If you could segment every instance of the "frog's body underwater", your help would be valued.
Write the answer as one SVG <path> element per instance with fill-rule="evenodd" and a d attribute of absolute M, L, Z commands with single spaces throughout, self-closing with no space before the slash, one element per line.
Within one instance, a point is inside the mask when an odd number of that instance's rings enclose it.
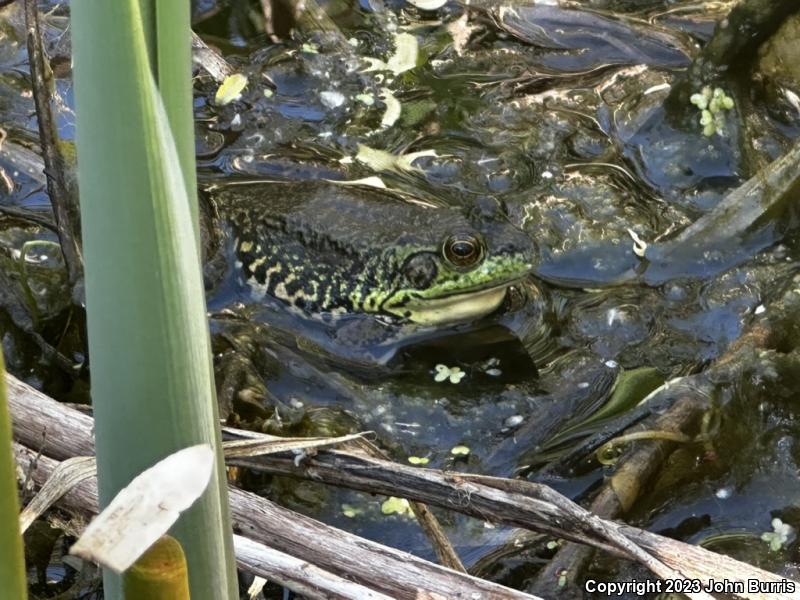
<path fill-rule="evenodd" d="M 308 316 L 329 320 L 341 315 L 369 313 L 389 317 L 396 321 L 430 327 L 476 319 L 497 310 L 503 302 L 509 287 L 528 276 L 536 261 L 537 249 L 530 238 L 511 224 L 496 201 L 483 202 L 469 210 L 452 207 L 427 207 L 379 190 L 322 182 L 262 182 L 227 185 L 211 190 L 212 203 L 229 236 L 239 274 L 256 301 L 270 295 Z"/>

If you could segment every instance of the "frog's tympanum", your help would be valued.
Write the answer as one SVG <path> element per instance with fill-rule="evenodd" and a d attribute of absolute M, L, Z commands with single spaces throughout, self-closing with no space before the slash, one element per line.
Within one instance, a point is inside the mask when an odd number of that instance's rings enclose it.
<path fill-rule="evenodd" d="M 471 209 L 448 207 L 431 208 L 380 191 L 324 182 L 290 183 L 262 182 L 228 185 L 211 192 L 212 200 L 222 222 L 229 228 L 236 265 L 255 299 L 274 297 L 306 315 L 326 319 L 350 313 L 373 313 L 427 326 L 434 326 L 473 319 L 494 312 L 502 303 L 509 287 L 529 274 L 537 254 L 532 240 L 511 224 L 497 202 L 486 202 Z"/>

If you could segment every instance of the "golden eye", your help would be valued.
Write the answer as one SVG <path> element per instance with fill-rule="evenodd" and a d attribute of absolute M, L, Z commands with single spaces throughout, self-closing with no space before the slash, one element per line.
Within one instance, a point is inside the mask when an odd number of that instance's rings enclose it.
<path fill-rule="evenodd" d="M 445 259 L 453 265 L 460 268 L 471 267 L 477 264 L 483 257 L 483 245 L 479 239 L 471 235 L 453 235 L 446 239 L 443 246 L 443 254 Z"/>

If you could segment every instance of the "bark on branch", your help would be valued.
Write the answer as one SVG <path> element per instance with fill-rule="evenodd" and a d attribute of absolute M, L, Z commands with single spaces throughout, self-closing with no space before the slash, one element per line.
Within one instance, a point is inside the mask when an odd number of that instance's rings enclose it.
<path fill-rule="evenodd" d="M 558 495 L 547 487 L 511 480 L 483 479 L 481 483 L 473 483 L 474 476 L 409 467 L 345 451 L 322 451 L 298 467 L 293 456 L 261 458 L 259 468 L 371 492 L 404 497 L 477 517 L 546 533 L 555 537 L 589 544 L 619 556 L 636 560 L 631 551 L 618 542 L 620 536 L 660 562 L 690 578 L 741 581 L 756 579 L 781 585 L 786 579 L 722 555 L 638 529 L 593 517 L 564 497 L 555 505 Z M 399 581 L 406 598 L 409 590 L 423 583 L 432 591 L 453 598 L 451 583 L 443 583 L 442 571 L 452 577 L 453 572 L 443 568 L 434 579 L 429 565 L 404 553 L 374 544 L 375 558 L 368 567 L 363 560 L 353 560 L 355 549 L 370 543 L 344 532 L 326 536 L 323 524 L 280 507 L 251 493 L 231 487 L 230 494 L 232 514 L 237 527 L 251 538 L 294 556 L 308 557 L 315 552 L 315 565 L 360 582 L 371 581 L 375 572 L 388 573 Z M 94 453 L 91 435 L 92 419 L 50 399 L 15 379 L 7 375 L 10 405 L 16 440 L 57 459 Z M 797 594 L 769 594 L 770 599 L 800 598 Z M 511 492 L 485 484 L 501 487 L 514 484 L 516 491 Z M 493 585 L 478 579 L 466 578 L 476 585 Z M 397 594 L 401 591 L 381 588 L 382 592 Z M 402 572 L 395 571 L 398 561 L 403 564 Z M 423 571 L 419 561 L 427 565 Z"/>

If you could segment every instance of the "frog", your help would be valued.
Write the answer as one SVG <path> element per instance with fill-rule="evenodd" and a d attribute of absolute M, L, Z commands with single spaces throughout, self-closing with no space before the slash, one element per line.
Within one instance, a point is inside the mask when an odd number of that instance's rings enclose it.
<path fill-rule="evenodd" d="M 498 310 L 511 286 L 526 278 L 536 264 L 536 245 L 530 237 L 510 223 L 498 204 L 487 202 L 468 210 L 451 206 L 432 206 L 402 199 L 374 189 L 324 182 L 251 182 L 223 186 L 210 192 L 216 212 L 231 230 L 228 249 L 235 257 L 235 267 L 252 298 L 258 302 L 268 296 L 307 318 L 329 321 L 348 314 L 368 313 L 419 325 L 432 327 L 479 318 Z"/>
<path fill-rule="evenodd" d="M 295 347 L 350 365 L 385 365 L 397 354 L 397 349 L 439 335 L 467 330 L 530 304 L 540 314 L 542 299 L 530 277 L 539 257 L 535 241 L 511 222 L 502 204 L 489 196 L 465 203 L 432 202 L 384 190 L 332 181 L 247 181 L 228 182 L 206 188 L 206 236 L 214 241 L 206 276 L 211 295 L 221 279 L 234 290 L 247 319 L 269 324 L 283 332 L 282 343 L 287 343 L 287 330 L 297 332 Z"/>

